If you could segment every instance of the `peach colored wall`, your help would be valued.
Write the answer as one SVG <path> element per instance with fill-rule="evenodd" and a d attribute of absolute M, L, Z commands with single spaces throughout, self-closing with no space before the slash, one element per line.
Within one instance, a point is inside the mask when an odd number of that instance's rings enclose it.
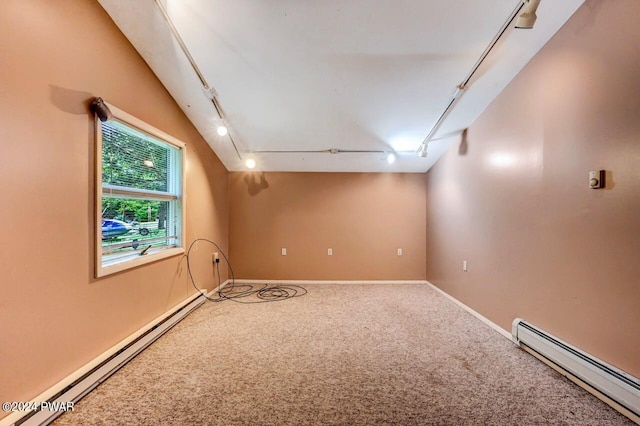
<path fill-rule="evenodd" d="M 187 241 L 201 235 L 216 240 L 226 248 L 228 243 L 227 172 L 160 83 L 96 1 L 4 0 L 0 3 L 0 137 L 3 152 L 0 156 L 0 233 L 4 242 L 0 247 L 0 333 L 0 401 L 24 401 L 37 395 L 187 297 L 194 292 L 187 280 L 184 258 L 178 256 L 99 280 L 93 279 L 93 119 L 87 105 L 93 96 L 101 96 L 109 102 L 185 142 L 187 146 Z M 213 287 L 208 264 L 195 266 L 202 284 Z"/>
<path fill-rule="evenodd" d="M 230 247 L 233 267 L 237 278 L 331 280 L 423 280 L 425 276 L 425 184 L 423 174 L 303 173 L 250 173 L 232 172 L 229 179 L 230 209 Z M 281 247 L 287 248 L 287 256 L 281 256 Z M 333 256 L 327 256 L 327 248 L 333 248 Z M 403 256 L 397 256 L 397 248 L 403 248 Z"/>
<path fill-rule="evenodd" d="M 640 78 L 640 27 L 637 22 L 640 11 L 638 0 L 599 1 L 588 0 L 469 129 L 465 139 L 454 145 L 427 175 L 427 279 L 509 331 L 513 318 L 523 318 L 640 378 Z M 588 190 L 588 171 L 606 168 L 610 178 L 605 190 Z M 463 259 L 469 261 L 469 272 L 462 272 Z"/>

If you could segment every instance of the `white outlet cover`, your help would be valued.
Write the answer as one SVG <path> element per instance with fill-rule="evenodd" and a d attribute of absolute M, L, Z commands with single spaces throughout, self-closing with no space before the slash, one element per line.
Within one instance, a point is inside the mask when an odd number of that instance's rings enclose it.
<path fill-rule="evenodd" d="M 332 256 L 333 253 L 332 248 L 328 248 L 328 253 L 327 251 L 328 256 Z"/>
<path fill-rule="evenodd" d="M 286 256 L 287 254 L 287 250 L 286 248 L 282 248 L 281 250 L 281 254 L 282 256 Z"/>
<path fill-rule="evenodd" d="M 402 256 L 403 255 L 403 251 L 402 248 L 398 248 L 397 250 L 397 254 L 398 256 Z"/>

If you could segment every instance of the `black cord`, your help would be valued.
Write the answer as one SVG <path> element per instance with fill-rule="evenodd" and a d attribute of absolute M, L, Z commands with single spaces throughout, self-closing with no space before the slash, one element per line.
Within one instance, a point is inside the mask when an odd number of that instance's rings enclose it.
<path fill-rule="evenodd" d="M 214 242 L 204 238 L 198 238 L 192 242 L 186 254 L 188 274 L 193 287 L 207 300 L 211 302 L 221 302 L 226 300 L 230 300 L 237 303 L 248 304 L 262 303 L 279 301 L 302 296 L 307 294 L 307 290 L 303 287 L 295 285 L 270 285 L 266 284 L 261 286 L 249 284 L 236 285 L 234 272 L 230 262 L 223 250 Z M 213 245 L 224 259 L 229 269 L 231 277 L 231 285 L 221 288 L 222 282 L 221 282 L 219 262 L 215 262 L 218 284 L 217 297 L 210 297 L 197 287 L 196 283 L 191 270 L 190 259 L 191 250 L 197 242 L 205 242 Z M 259 300 L 239 300 L 255 295 Z"/>

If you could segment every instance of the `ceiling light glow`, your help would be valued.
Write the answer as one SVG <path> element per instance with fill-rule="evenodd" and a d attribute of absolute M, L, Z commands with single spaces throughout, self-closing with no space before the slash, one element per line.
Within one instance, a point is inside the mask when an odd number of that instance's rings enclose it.
<path fill-rule="evenodd" d="M 390 164 L 392 164 L 394 163 L 396 159 L 396 155 L 393 153 L 388 153 L 386 157 L 386 161 Z"/>
<path fill-rule="evenodd" d="M 222 125 L 219 125 L 216 130 L 218 135 L 221 136 L 225 136 L 228 134 L 228 130 L 226 126 Z"/>
<path fill-rule="evenodd" d="M 245 166 L 250 169 L 251 169 L 255 168 L 256 164 L 256 162 L 254 159 L 250 158 L 245 161 Z"/>
<path fill-rule="evenodd" d="M 388 140 L 388 144 L 394 152 L 405 151 L 409 151 L 414 150 L 417 145 L 421 143 L 422 137 L 418 135 L 410 134 L 403 134 L 392 137 Z"/>

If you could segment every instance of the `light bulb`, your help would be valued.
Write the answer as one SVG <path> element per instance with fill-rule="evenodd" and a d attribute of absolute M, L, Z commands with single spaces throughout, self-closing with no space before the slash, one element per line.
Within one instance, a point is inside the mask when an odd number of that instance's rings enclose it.
<path fill-rule="evenodd" d="M 386 157 L 386 159 L 389 164 L 393 164 L 394 163 L 396 159 L 396 155 L 393 153 L 388 153 Z"/>
<path fill-rule="evenodd" d="M 256 164 L 255 160 L 251 158 L 250 158 L 245 161 L 245 163 L 246 167 L 250 169 L 251 169 L 255 168 Z"/>
<path fill-rule="evenodd" d="M 226 136 L 228 134 L 228 130 L 225 125 L 220 125 L 217 127 L 217 131 L 218 135 L 222 136 Z"/>

